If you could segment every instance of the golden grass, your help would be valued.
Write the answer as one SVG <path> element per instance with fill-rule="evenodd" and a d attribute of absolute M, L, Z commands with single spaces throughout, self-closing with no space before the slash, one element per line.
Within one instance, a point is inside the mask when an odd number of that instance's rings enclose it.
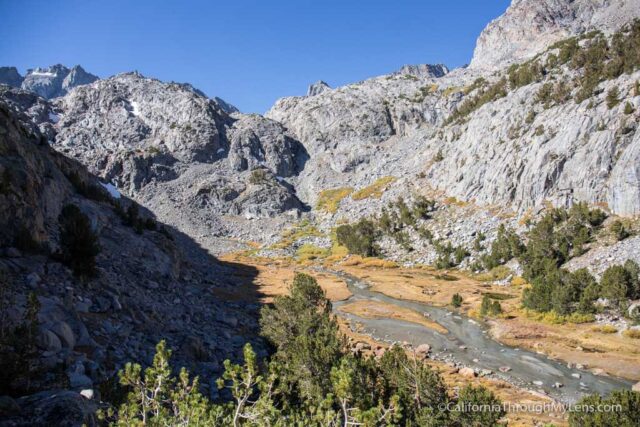
<path fill-rule="evenodd" d="M 634 329 L 628 329 L 623 332 L 623 335 L 628 338 L 636 339 L 640 339 L 640 330 Z"/>
<path fill-rule="evenodd" d="M 281 240 L 271 246 L 272 249 L 284 249 L 288 247 L 298 240 L 307 237 L 324 237 L 323 233 L 317 229 L 315 225 L 311 223 L 307 220 L 303 220 L 298 224 L 293 227 L 286 230 L 281 234 Z"/>
<path fill-rule="evenodd" d="M 299 261 L 310 261 L 321 258 L 326 258 L 329 254 L 329 249 L 323 248 L 307 243 L 298 248 L 297 253 L 296 253 Z"/>
<path fill-rule="evenodd" d="M 527 281 L 523 278 L 519 276 L 515 277 L 511 280 L 511 285 L 517 287 L 519 287 L 527 285 Z"/>
<path fill-rule="evenodd" d="M 358 266 L 364 268 L 371 268 L 394 269 L 399 268 L 399 266 L 396 262 L 379 258 L 371 257 L 364 258 L 357 255 L 353 255 L 343 261 L 340 265 L 345 266 Z"/>
<path fill-rule="evenodd" d="M 506 279 L 512 273 L 510 269 L 506 266 L 502 265 L 503 266 L 497 266 L 488 272 L 479 274 L 474 278 L 482 282 L 502 280 Z"/>
<path fill-rule="evenodd" d="M 324 190 L 320 193 L 318 201 L 316 205 L 316 209 L 325 211 L 331 213 L 335 213 L 338 209 L 340 202 L 346 197 L 350 195 L 353 191 L 353 187 L 342 187 L 339 188 Z"/>
<path fill-rule="evenodd" d="M 567 316 L 561 315 L 554 311 L 544 312 L 538 312 L 526 309 L 521 310 L 521 312 L 526 318 L 548 324 L 553 325 L 560 325 L 568 323 L 576 324 L 589 323 L 593 322 L 595 320 L 595 316 L 591 314 L 571 313 L 573 314 Z"/>
<path fill-rule="evenodd" d="M 596 332 L 608 334 L 616 333 L 618 331 L 617 328 L 611 325 L 603 325 L 599 326 L 595 326 L 591 328 L 591 331 Z"/>
<path fill-rule="evenodd" d="M 378 179 L 372 184 L 359 190 L 352 194 L 352 199 L 355 200 L 365 200 L 363 199 L 373 198 L 377 199 L 381 198 L 383 194 L 391 183 L 395 182 L 397 178 L 390 176 L 386 176 Z"/>

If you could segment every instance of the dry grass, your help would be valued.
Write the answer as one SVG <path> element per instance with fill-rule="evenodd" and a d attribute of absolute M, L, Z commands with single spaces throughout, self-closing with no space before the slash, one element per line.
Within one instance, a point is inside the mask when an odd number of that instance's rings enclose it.
<path fill-rule="evenodd" d="M 611 325 L 598 325 L 600 326 L 595 326 L 590 329 L 594 332 L 609 334 L 616 333 L 618 332 L 617 328 Z"/>
<path fill-rule="evenodd" d="M 279 241 L 270 247 L 274 249 L 284 249 L 288 247 L 298 240 L 307 237 L 321 237 L 325 235 L 322 232 L 318 230 L 316 226 L 307 220 L 303 220 L 297 225 L 282 232 L 280 241 Z"/>
<path fill-rule="evenodd" d="M 325 248 L 321 248 L 317 246 L 310 244 L 303 244 L 297 251 L 297 256 L 298 260 L 303 261 L 310 261 L 318 259 L 328 257 L 330 250 Z"/>
<path fill-rule="evenodd" d="M 353 187 L 342 187 L 339 188 L 324 190 L 320 193 L 318 201 L 316 205 L 316 209 L 325 211 L 331 213 L 335 213 L 338 209 L 340 202 L 346 197 L 350 195 L 353 191 Z"/>
<path fill-rule="evenodd" d="M 394 269 L 399 268 L 399 265 L 394 261 L 371 257 L 364 258 L 360 256 L 356 255 L 352 255 L 341 263 L 339 264 L 342 266 L 358 266 L 364 268 L 373 268 L 390 269 Z"/>
<path fill-rule="evenodd" d="M 640 330 L 634 329 L 628 329 L 623 332 L 623 335 L 628 338 L 635 339 L 640 339 Z"/>
<path fill-rule="evenodd" d="M 506 279 L 512 273 L 509 267 L 503 265 L 501 266 L 496 266 L 491 270 L 487 272 L 476 275 L 474 278 L 482 282 L 502 280 Z"/>
<path fill-rule="evenodd" d="M 388 187 L 391 184 L 398 179 L 392 176 L 391 176 L 388 176 L 377 179 L 373 184 L 359 190 L 352 194 L 352 200 L 362 200 L 370 198 L 374 198 L 377 199 L 381 198 L 384 192 Z"/>

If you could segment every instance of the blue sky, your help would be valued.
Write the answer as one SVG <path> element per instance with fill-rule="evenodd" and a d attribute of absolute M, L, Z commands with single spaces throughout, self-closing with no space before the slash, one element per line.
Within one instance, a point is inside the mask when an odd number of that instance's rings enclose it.
<path fill-rule="evenodd" d="M 216 1 L 138 0 L 70 1 L 0 0 L 0 65 L 15 65 L 22 74 L 29 68 L 60 63 L 70 66 L 80 64 L 88 71 L 103 77 L 134 69 L 145 75 L 168 81 L 189 82 L 211 96 L 219 96 L 246 112 L 265 112 L 278 97 L 304 94 L 309 83 L 322 79 L 333 87 L 394 71 L 404 64 L 443 63 L 451 67 L 462 66 L 470 61 L 477 36 L 489 21 L 504 12 L 511 0 L 364 1 L 303 0 L 261 1 L 236 0 Z"/>

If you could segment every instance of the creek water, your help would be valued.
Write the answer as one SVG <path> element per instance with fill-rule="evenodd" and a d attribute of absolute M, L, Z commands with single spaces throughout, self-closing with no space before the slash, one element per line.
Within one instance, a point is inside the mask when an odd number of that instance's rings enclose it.
<path fill-rule="evenodd" d="M 391 342 L 406 342 L 415 347 L 424 343 L 431 345 L 432 357 L 439 360 L 452 361 L 474 368 L 492 370 L 492 375 L 503 379 L 517 386 L 543 392 L 559 401 L 570 404 L 575 402 L 585 395 L 597 393 L 604 396 L 617 389 L 630 389 L 633 383 L 624 379 L 608 376 L 597 376 L 588 371 L 569 368 L 567 364 L 530 351 L 504 345 L 491 338 L 485 325 L 465 316 L 446 309 L 418 302 L 393 298 L 371 290 L 366 282 L 356 277 L 343 272 L 323 270 L 343 279 L 353 295 L 348 299 L 334 303 L 334 310 L 341 316 L 361 324 L 363 332 L 380 341 Z M 391 318 L 365 318 L 337 310 L 343 305 L 359 300 L 367 300 L 378 301 L 417 311 L 446 328 L 448 333 L 444 334 L 418 324 Z M 501 367 L 509 367 L 509 372 L 499 372 Z"/>

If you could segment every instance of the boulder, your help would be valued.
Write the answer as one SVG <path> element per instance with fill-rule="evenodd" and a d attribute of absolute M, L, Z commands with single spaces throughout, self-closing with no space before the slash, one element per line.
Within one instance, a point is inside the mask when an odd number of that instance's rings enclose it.
<path fill-rule="evenodd" d="M 89 400 L 94 398 L 94 394 L 95 394 L 93 389 L 82 389 L 79 394 Z"/>
<path fill-rule="evenodd" d="M 431 348 L 429 344 L 420 344 L 416 349 L 416 353 L 420 354 L 424 354 L 424 355 L 428 354 L 431 350 Z"/>
<path fill-rule="evenodd" d="M 83 374 L 74 372 L 68 374 L 69 383 L 72 388 L 87 388 L 92 386 L 93 384 L 92 380 L 87 376 Z"/>
<path fill-rule="evenodd" d="M 37 346 L 43 350 L 52 352 L 57 353 L 62 349 L 62 345 L 61 341 L 55 333 L 47 329 L 42 329 L 38 335 L 36 342 Z"/>
<path fill-rule="evenodd" d="M 462 367 L 464 368 L 460 368 L 458 372 L 459 374 L 465 377 L 472 378 L 477 376 L 477 372 L 472 368 L 468 367 Z"/>
<path fill-rule="evenodd" d="M 32 288 L 36 286 L 41 280 L 40 276 L 37 273 L 33 272 L 26 276 L 25 281 L 28 286 Z"/>
<path fill-rule="evenodd" d="M 59 337 L 62 344 L 65 348 L 74 349 L 76 341 L 75 336 L 72 329 L 66 322 L 62 321 L 58 321 L 51 326 L 49 329 Z"/>

